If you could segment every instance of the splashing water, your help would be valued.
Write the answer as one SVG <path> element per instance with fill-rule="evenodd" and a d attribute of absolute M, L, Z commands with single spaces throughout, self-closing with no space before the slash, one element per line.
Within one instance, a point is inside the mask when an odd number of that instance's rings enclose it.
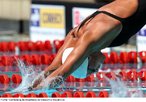
<path fill-rule="evenodd" d="M 16 59 L 18 66 L 18 67 L 20 70 L 22 77 L 22 81 L 20 85 L 15 89 L 9 92 L 10 93 L 22 92 L 23 93 L 30 90 L 27 89 L 31 86 L 34 79 L 35 78 L 38 76 L 38 72 L 34 70 L 34 67 L 32 66 L 26 66 L 21 60 L 17 59 Z M 43 73 L 41 73 L 42 75 L 42 79 L 43 77 Z"/>
<path fill-rule="evenodd" d="M 49 89 L 54 88 L 61 84 L 64 84 L 64 81 L 62 77 L 60 76 L 56 76 L 58 77 L 51 78 L 48 80 L 46 80 L 44 75 L 44 71 L 41 72 L 41 70 L 37 70 L 33 67 L 35 66 L 27 66 L 23 63 L 24 62 L 18 59 L 16 59 L 18 66 L 18 67 L 20 70 L 22 77 L 22 81 L 21 83 L 16 89 L 12 90 L 9 92 L 7 93 L 25 93 L 23 94 L 30 92 L 29 87 L 32 86 L 35 80 L 41 77 L 41 78 L 43 82 L 43 84 L 39 90 L 44 91 Z M 140 81 L 138 79 L 137 83 L 137 87 L 133 88 L 129 88 L 127 87 L 125 82 L 120 80 L 121 79 L 117 77 L 116 80 L 111 80 L 105 76 L 104 76 L 109 83 L 111 87 L 111 93 L 110 97 L 141 97 L 143 96 L 143 92 L 139 89 L 141 89 L 140 85 Z"/>
<path fill-rule="evenodd" d="M 111 91 L 112 93 L 110 97 L 126 97 L 128 94 L 128 89 L 124 83 L 117 78 L 117 80 L 116 81 L 108 79 L 109 78 L 106 78 L 108 81 L 111 87 Z"/>
<path fill-rule="evenodd" d="M 141 82 L 137 82 L 137 87 L 131 88 L 130 88 L 127 86 L 126 85 L 127 82 L 125 82 L 121 80 L 119 79 L 121 78 L 116 77 L 116 80 L 111 80 L 108 78 L 104 76 L 109 83 L 111 87 L 111 93 L 110 97 L 143 97 L 143 93 L 139 84 Z"/>
<path fill-rule="evenodd" d="M 51 78 L 48 80 L 46 80 L 44 75 L 44 71 L 37 70 L 33 67 L 35 66 L 27 66 L 23 63 L 24 62 L 18 59 L 16 59 L 18 66 L 18 67 L 20 70 L 22 77 L 22 81 L 21 83 L 16 89 L 12 90 L 9 92 L 7 93 L 25 93 L 30 92 L 29 88 L 34 84 L 35 80 L 41 78 L 43 85 L 38 89 L 44 91 L 49 89 L 52 88 L 56 87 L 62 83 L 63 83 L 63 78 L 60 76 L 56 76 L 58 77 Z"/>

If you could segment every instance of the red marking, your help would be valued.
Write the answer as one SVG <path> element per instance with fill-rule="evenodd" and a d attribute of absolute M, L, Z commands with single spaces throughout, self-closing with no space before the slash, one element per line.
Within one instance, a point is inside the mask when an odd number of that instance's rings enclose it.
<path fill-rule="evenodd" d="M 98 97 L 100 97 L 104 98 L 109 97 L 109 95 L 107 91 L 101 91 L 100 93 L 99 91 Z"/>
<path fill-rule="evenodd" d="M 96 93 L 92 91 L 89 91 L 86 93 L 86 97 L 96 97 Z"/>
<path fill-rule="evenodd" d="M 52 94 L 52 97 L 61 97 L 60 93 L 56 92 Z"/>
<path fill-rule="evenodd" d="M 84 97 L 84 93 L 80 91 L 78 91 L 73 94 L 74 97 L 79 97 L 77 98 L 82 97 L 80 98 Z"/>
<path fill-rule="evenodd" d="M 67 91 L 63 93 L 62 93 L 61 97 L 73 97 L 73 96 L 72 92 Z"/>
<path fill-rule="evenodd" d="M 20 84 L 22 81 L 22 79 L 21 75 L 17 74 L 13 74 L 11 80 L 12 78 L 12 82 L 16 84 Z"/>

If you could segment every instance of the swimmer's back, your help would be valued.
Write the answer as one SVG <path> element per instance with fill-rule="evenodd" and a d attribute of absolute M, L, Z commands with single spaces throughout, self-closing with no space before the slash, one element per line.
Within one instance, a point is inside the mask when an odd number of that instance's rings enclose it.
<path fill-rule="evenodd" d="M 110 46 L 118 46 L 126 42 L 127 42 L 130 37 L 138 32 L 146 23 L 146 0 L 138 0 L 138 4 L 139 2 L 138 6 L 137 11 L 131 16 L 127 18 L 123 19 L 122 23 L 123 27 L 122 31 L 121 32 L 116 39 L 112 42 Z"/>

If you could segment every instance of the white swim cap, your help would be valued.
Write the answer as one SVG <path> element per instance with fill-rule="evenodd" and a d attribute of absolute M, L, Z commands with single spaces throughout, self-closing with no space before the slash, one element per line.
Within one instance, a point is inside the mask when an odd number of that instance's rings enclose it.
<path fill-rule="evenodd" d="M 72 73 L 73 76 L 77 78 L 86 78 L 87 74 L 88 62 L 88 58 L 78 67 L 80 68 L 76 68 L 78 69 Z M 72 47 L 65 49 L 64 53 L 63 51 L 62 59 L 62 63 L 64 63 L 66 59 L 72 51 L 74 48 Z"/>

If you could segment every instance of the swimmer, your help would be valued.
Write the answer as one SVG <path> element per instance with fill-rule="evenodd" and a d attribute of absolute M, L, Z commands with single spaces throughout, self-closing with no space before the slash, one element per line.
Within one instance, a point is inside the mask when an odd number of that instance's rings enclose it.
<path fill-rule="evenodd" d="M 87 75 L 91 74 L 93 72 L 98 71 L 99 65 L 96 64 L 100 61 L 103 60 L 104 55 L 100 52 L 103 48 L 108 47 L 118 46 L 125 43 L 130 37 L 138 32 L 146 23 L 146 0 L 113 0 L 113 1 L 105 5 L 100 8 L 95 12 L 89 16 L 79 25 L 71 30 L 66 37 L 63 45 L 59 50 L 55 58 L 49 67 L 47 67 L 44 71 L 45 80 L 47 81 L 51 79 L 52 78 L 56 78 L 60 76 L 64 79 L 72 73 L 77 70 L 80 65 L 84 62 L 86 58 L 89 58 L 89 66 L 87 71 Z M 41 78 L 42 77 L 39 78 L 34 80 L 34 82 L 32 86 L 32 89 L 38 89 L 42 87 L 43 86 L 43 82 Z M 69 48 L 73 48 L 73 49 L 64 62 L 63 64 L 62 62 L 62 58 L 64 51 Z M 50 81 L 50 84 L 54 82 Z"/>

